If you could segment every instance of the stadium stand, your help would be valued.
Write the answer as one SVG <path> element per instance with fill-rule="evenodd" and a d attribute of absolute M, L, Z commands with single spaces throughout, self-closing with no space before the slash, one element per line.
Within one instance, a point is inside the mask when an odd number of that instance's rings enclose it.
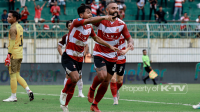
<path fill-rule="evenodd" d="M 67 15 L 64 15 L 63 12 L 64 12 L 62 7 L 61 9 L 61 13 L 60 20 L 70 20 L 78 17 L 76 8 L 82 3 L 86 3 L 82 1 L 71 0 L 67 0 L 66 3 L 66 11 Z M 196 10 L 199 8 L 197 7 L 198 1 L 190 2 L 189 3 L 188 0 L 183 4 L 183 12 L 187 12 L 191 19 L 192 20 L 196 20 L 200 12 L 200 10 Z M 125 13 L 125 17 L 124 20 L 135 20 L 136 16 L 137 8 L 136 4 L 136 0 L 125 0 L 125 3 L 127 7 L 127 9 Z M 169 14 L 166 14 L 166 19 L 168 20 L 172 20 L 174 0 L 170 0 L 167 4 L 168 4 L 167 7 L 163 7 L 163 10 Z M 28 18 L 28 20 L 34 20 L 34 16 L 35 12 L 33 2 L 32 0 L 27 0 L 26 5 L 28 7 L 30 14 L 30 15 Z M 49 7 L 48 8 L 46 4 L 44 8 L 42 11 L 42 18 L 44 18 L 46 20 L 50 20 L 52 16 L 51 15 Z M 8 4 L 7 0 L 1 0 L 0 3 L 0 10 L 3 11 L 3 9 L 8 9 Z M 150 11 L 149 12 L 150 6 L 149 2 L 147 2 L 145 6 L 145 20 L 148 20 Z M 20 13 L 23 9 L 21 8 L 20 7 L 20 2 L 17 0 L 16 0 L 15 5 L 15 9 L 18 8 L 20 8 Z M 44 2 L 44 0 L 42 1 L 36 0 L 36 4 L 42 6 Z M 160 4 L 160 1 L 158 1 L 158 2 L 157 11 Z M 140 13 L 142 13 L 141 11 Z M 178 19 L 178 16 L 177 17 Z M 141 20 L 141 17 L 140 18 Z M 152 19 L 153 21 L 153 18 Z"/>

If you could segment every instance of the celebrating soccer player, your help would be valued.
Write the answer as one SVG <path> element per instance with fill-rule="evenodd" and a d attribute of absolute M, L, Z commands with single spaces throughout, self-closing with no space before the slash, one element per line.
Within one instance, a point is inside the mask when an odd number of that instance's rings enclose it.
<path fill-rule="evenodd" d="M 68 34 L 67 46 L 66 47 L 65 51 L 62 56 L 62 65 L 66 72 L 69 76 L 70 78 L 68 79 L 66 84 L 64 88 L 61 92 L 60 98 L 61 108 L 62 108 L 64 112 L 68 112 L 68 104 L 74 93 L 75 87 L 81 73 L 84 54 L 84 46 L 86 45 L 88 37 L 91 36 L 94 40 L 95 41 L 102 45 L 103 45 L 112 51 L 114 52 L 119 49 L 117 48 L 112 46 L 104 41 L 95 34 L 93 29 L 90 23 L 95 24 L 93 23 L 97 23 L 100 21 L 105 20 L 112 21 L 113 16 L 93 17 L 92 16 L 90 7 L 85 5 L 86 4 L 81 4 L 81 5 L 77 10 L 78 13 L 80 18 L 73 20 L 72 25 Z"/>
<path fill-rule="evenodd" d="M 116 65 L 116 70 L 111 80 L 110 85 L 111 92 L 113 96 L 114 101 L 113 105 L 118 105 L 119 95 L 119 90 L 121 87 L 123 83 L 123 76 L 125 71 L 126 55 L 125 55 L 130 49 L 130 47 L 126 48 L 125 38 L 121 35 L 118 46 L 119 50 L 120 48 L 120 52 L 118 52 L 118 55 Z"/>
<path fill-rule="evenodd" d="M 62 53 L 62 48 L 67 42 L 68 37 L 67 34 L 63 36 L 61 41 L 59 41 L 57 48 L 60 55 L 62 56 L 63 52 Z M 77 85 L 79 90 L 78 97 L 85 97 L 82 92 L 83 87 L 82 74 L 80 74 L 79 81 L 78 80 Z M 72 26 L 72 20 L 70 20 L 66 22 L 66 26 L 69 31 L 70 29 L 71 24 Z M 64 87 L 69 77 L 66 73 L 66 77 L 64 81 Z M 86 44 L 85 48 L 86 48 L 89 46 Z"/>
<path fill-rule="evenodd" d="M 147 56 L 147 52 L 144 48 L 143 53 L 142 59 L 143 61 L 143 66 L 148 74 L 149 73 L 150 73 L 152 69 L 150 65 L 150 61 L 148 55 Z M 147 77 L 143 79 L 143 80 L 146 85 L 146 80 L 149 79 L 149 74 Z M 155 86 L 156 85 L 158 84 L 155 82 L 155 79 L 152 79 L 152 80 Z"/>
<path fill-rule="evenodd" d="M 9 71 L 10 77 L 10 82 L 12 94 L 10 95 L 12 96 L 7 99 L 6 99 L 2 101 L 9 102 L 16 102 L 17 100 L 16 94 L 17 88 L 17 82 L 26 90 L 30 100 L 31 102 L 34 98 L 33 93 L 29 88 L 26 82 L 20 75 L 20 70 L 21 64 L 23 57 L 23 29 L 21 25 L 16 22 L 20 19 L 20 15 L 18 12 L 14 11 L 10 11 L 7 19 L 8 21 L 11 25 L 9 32 L 9 40 L 8 53 L 7 57 L 5 61 L 5 66 L 7 66 Z"/>
<path fill-rule="evenodd" d="M 110 81 L 115 71 L 116 67 L 117 55 L 115 51 L 108 49 L 109 48 L 105 46 L 100 43 L 95 43 L 94 51 L 93 52 L 94 58 L 94 62 L 97 73 L 97 76 L 94 77 L 93 83 L 89 90 L 88 95 L 88 101 L 92 104 L 90 108 L 93 111 L 98 112 L 101 110 L 99 110 L 97 105 L 103 97 L 106 92 Z M 125 39 L 126 39 L 128 43 L 128 48 L 129 46 L 132 51 L 134 49 L 133 44 L 133 40 L 128 31 L 128 29 L 125 23 L 126 22 L 124 22 L 118 18 L 119 17 L 118 13 L 119 15 L 118 5 L 114 2 L 109 2 L 107 6 L 106 11 L 108 15 L 115 16 L 116 18 L 110 21 L 108 20 L 102 20 L 102 21 L 95 24 L 94 25 L 98 27 L 98 36 L 108 43 L 113 46 L 118 46 L 121 34 L 122 35 L 123 35 Z M 97 93 L 94 100 L 94 93 L 96 89 L 99 84 L 100 84 L 99 89 L 98 87 Z"/>

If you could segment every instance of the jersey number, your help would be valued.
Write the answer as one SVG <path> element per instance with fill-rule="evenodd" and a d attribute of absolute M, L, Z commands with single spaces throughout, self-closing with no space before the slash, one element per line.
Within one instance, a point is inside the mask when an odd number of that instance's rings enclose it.
<path fill-rule="evenodd" d="M 22 35 L 20 35 L 21 39 L 21 45 L 20 43 L 19 47 L 23 46 L 23 42 Z"/>

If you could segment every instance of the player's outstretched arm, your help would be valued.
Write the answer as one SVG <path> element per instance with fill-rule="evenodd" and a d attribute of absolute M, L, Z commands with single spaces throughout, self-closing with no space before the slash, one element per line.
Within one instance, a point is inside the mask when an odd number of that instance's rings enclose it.
<path fill-rule="evenodd" d="M 57 49 L 60 55 L 62 56 L 63 52 L 62 54 L 62 46 L 58 44 Z"/>
<path fill-rule="evenodd" d="M 97 35 L 93 37 L 92 37 L 95 42 L 96 40 L 96 42 L 106 46 L 110 48 L 110 49 L 114 51 L 118 51 L 119 49 L 115 47 L 114 47 L 107 43 L 99 37 Z"/>
<path fill-rule="evenodd" d="M 85 20 L 83 23 L 83 25 L 90 24 L 94 24 L 99 22 L 103 20 L 113 21 L 113 17 L 115 16 L 102 16 L 100 17 L 93 17 L 86 19 Z"/>

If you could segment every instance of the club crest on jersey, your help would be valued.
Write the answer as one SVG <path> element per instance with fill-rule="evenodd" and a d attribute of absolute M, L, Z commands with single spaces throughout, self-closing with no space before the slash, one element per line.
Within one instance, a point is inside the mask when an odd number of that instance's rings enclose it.
<path fill-rule="evenodd" d="M 116 33 L 119 33 L 119 28 L 116 28 Z"/>

